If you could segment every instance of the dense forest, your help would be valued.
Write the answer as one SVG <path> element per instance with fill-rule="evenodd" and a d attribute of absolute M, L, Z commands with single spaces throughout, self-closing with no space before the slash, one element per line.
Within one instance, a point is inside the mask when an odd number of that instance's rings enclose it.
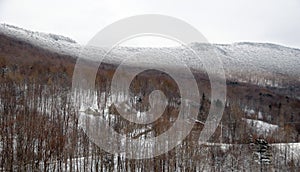
<path fill-rule="evenodd" d="M 101 149 L 90 140 L 83 131 L 79 124 L 78 117 L 78 110 L 74 106 L 71 94 L 73 69 L 77 58 L 56 53 L 4 35 L 0 35 L 0 170 L 7 171 L 257 171 L 261 170 L 274 171 L 298 171 L 300 167 L 300 148 L 297 144 L 300 140 L 300 100 L 292 96 L 293 88 L 299 88 L 299 85 L 294 85 L 284 88 L 261 86 L 251 83 L 243 83 L 232 80 L 227 80 L 227 100 L 222 120 L 214 134 L 207 143 L 199 145 L 198 139 L 210 107 L 210 87 L 208 78 L 205 73 L 193 71 L 196 78 L 201 96 L 198 119 L 193 119 L 195 123 L 191 132 L 183 142 L 167 153 L 154 158 L 141 160 L 129 159 L 120 154 L 111 154 Z M 110 103 L 111 95 L 109 88 L 116 66 L 109 64 L 102 64 L 97 72 L 96 84 L 98 89 L 96 92 L 97 102 L 101 108 L 98 115 L 103 115 L 109 124 L 118 132 L 133 138 L 157 136 L 167 130 L 172 124 L 178 115 L 180 102 L 180 95 L 175 82 L 168 74 L 157 71 L 146 71 L 136 76 L 131 84 L 131 93 L 133 98 L 139 95 L 139 99 L 135 104 L 138 111 L 143 111 L 149 107 L 147 100 L 150 92 L 155 89 L 163 90 L 168 99 L 169 103 L 162 116 L 156 121 L 148 125 L 132 124 L 121 117 L 112 103 Z M 257 124 L 264 124 L 267 128 L 259 128 Z"/>

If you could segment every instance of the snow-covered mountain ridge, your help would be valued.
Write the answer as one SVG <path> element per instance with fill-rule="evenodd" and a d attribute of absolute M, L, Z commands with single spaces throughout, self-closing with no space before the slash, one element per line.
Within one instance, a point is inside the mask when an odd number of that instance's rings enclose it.
<path fill-rule="evenodd" d="M 232 78 L 244 82 L 253 82 L 260 85 L 267 85 L 276 86 L 280 85 L 280 82 L 288 77 L 291 80 L 300 81 L 300 49 L 286 47 L 279 45 L 268 43 L 262 43 L 240 42 L 241 43 L 225 44 L 213 44 L 214 52 L 214 56 L 218 56 L 223 63 L 227 78 Z M 77 43 L 72 39 L 62 36 L 37 32 L 33 32 L 28 30 L 5 24 L 0 24 L 0 34 L 19 39 L 39 47 L 51 50 L 58 53 L 70 55 L 77 58 L 81 51 L 83 46 Z M 182 47 L 154 48 L 132 47 L 116 47 L 111 53 L 108 58 L 105 59 L 106 62 L 119 64 L 123 60 L 124 55 L 128 56 L 134 53 L 140 53 L 151 49 L 158 52 L 162 51 L 181 58 L 189 67 L 196 69 L 204 69 L 202 64 L 200 64 L 196 56 Z M 189 46 L 195 50 L 197 54 L 202 54 L 207 45 L 196 43 L 191 43 Z M 104 54 L 106 48 L 92 48 L 84 55 L 91 56 L 94 54 Z M 169 65 L 178 65 L 171 61 Z"/>

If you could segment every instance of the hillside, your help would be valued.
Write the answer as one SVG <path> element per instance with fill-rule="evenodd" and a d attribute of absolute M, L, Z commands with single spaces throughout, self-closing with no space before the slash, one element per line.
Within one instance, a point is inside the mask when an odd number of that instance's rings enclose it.
<path fill-rule="evenodd" d="M 99 148 L 89 140 L 81 129 L 78 110 L 72 106 L 71 85 L 74 66 L 79 55 L 82 47 L 72 39 L 57 35 L 34 32 L 12 26 L 0 24 L 0 111 L 1 115 L 0 124 L 0 148 L 1 154 L 0 169 L 9 170 L 23 170 L 45 169 L 50 170 L 89 169 L 87 166 L 104 170 L 116 169 L 120 171 L 131 169 L 145 169 L 158 170 L 167 168 L 171 171 L 180 170 L 184 166 L 192 171 L 202 169 L 210 171 L 212 167 L 216 169 L 223 167 L 228 168 L 235 158 L 237 165 L 231 167 L 237 170 L 241 170 L 251 166 L 255 170 L 260 164 L 252 160 L 253 149 L 248 147 L 251 143 L 260 138 L 271 143 L 273 159 L 272 163 L 263 167 L 267 169 L 284 169 L 299 168 L 300 158 L 292 154 L 298 154 L 300 135 L 300 50 L 267 43 L 237 43 L 225 45 L 218 44 L 214 45 L 215 53 L 223 62 L 227 80 L 227 100 L 222 121 L 213 136 L 206 145 L 197 145 L 197 139 L 205 121 L 211 101 L 210 96 L 210 86 L 208 77 L 202 64 L 198 62 L 197 58 L 183 47 L 161 48 L 151 48 L 158 54 L 163 51 L 182 59 L 192 70 L 202 96 L 199 115 L 197 119 L 193 119 L 196 123 L 190 135 L 180 145 L 163 155 L 148 160 L 129 160 L 120 155 L 109 154 Z M 91 107 L 85 107 L 79 110 L 88 118 L 100 115 L 117 131 L 129 137 L 138 138 L 144 138 L 156 136 L 167 130 L 174 122 L 178 114 L 180 102 L 180 94 L 174 80 L 165 73 L 153 70 L 146 71 L 140 74 L 134 79 L 130 90 L 133 98 L 140 97 L 142 102 L 134 102 L 135 106 L 141 113 L 150 106 L 147 100 L 150 92 L 155 89 L 161 89 L 168 98 L 169 104 L 162 117 L 157 121 L 148 125 L 142 125 L 132 124 L 121 117 L 112 102 L 113 97 L 118 95 L 111 95 L 108 88 L 116 68 L 121 63 L 124 56 L 145 52 L 150 48 L 116 47 L 109 55 L 99 69 L 97 74 L 96 83 L 98 89 L 92 97 L 87 97 L 96 100 L 98 110 Z M 99 47 L 92 47 L 84 55 L 87 59 L 95 53 L 104 54 L 108 48 Z M 188 45 L 201 54 L 206 44 L 193 43 Z M 242 155 L 236 152 L 241 147 L 245 148 Z M 170 61 L 170 66 L 176 68 L 179 64 Z M 287 157 L 284 162 L 279 159 L 283 156 Z M 210 168 L 204 165 L 211 164 Z M 139 66 L 127 66 L 133 68 Z"/>

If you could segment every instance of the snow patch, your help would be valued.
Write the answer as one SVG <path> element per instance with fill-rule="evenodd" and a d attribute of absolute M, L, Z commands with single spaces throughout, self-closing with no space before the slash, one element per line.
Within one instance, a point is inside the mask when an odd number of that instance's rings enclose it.
<path fill-rule="evenodd" d="M 270 134 L 277 130 L 280 127 L 277 125 L 271 124 L 260 120 L 248 119 L 243 118 L 243 119 L 248 125 L 250 127 L 256 132 L 259 134 Z"/>

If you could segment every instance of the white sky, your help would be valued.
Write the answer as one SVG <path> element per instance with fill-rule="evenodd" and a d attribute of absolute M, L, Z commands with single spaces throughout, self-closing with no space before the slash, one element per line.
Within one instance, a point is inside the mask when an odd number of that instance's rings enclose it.
<path fill-rule="evenodd" d="M 283 45 L 300 48 L 300 0 L 209 0 L 205 1 L 195 0 L 94 0 L 47 0 L 0 0 L 0 23 L 6 23 L 32 30 L 37 31 L 59 34 L 69 37 L 84 45 L 96 33 L 106 26 L 117 20 L 134 15 L 151 13 L 168 15 L 182 19 L 195 27 L 212 43 L 228 43 L 245 41 L 258 42 L 266 42 L 277 43 Z"/>

